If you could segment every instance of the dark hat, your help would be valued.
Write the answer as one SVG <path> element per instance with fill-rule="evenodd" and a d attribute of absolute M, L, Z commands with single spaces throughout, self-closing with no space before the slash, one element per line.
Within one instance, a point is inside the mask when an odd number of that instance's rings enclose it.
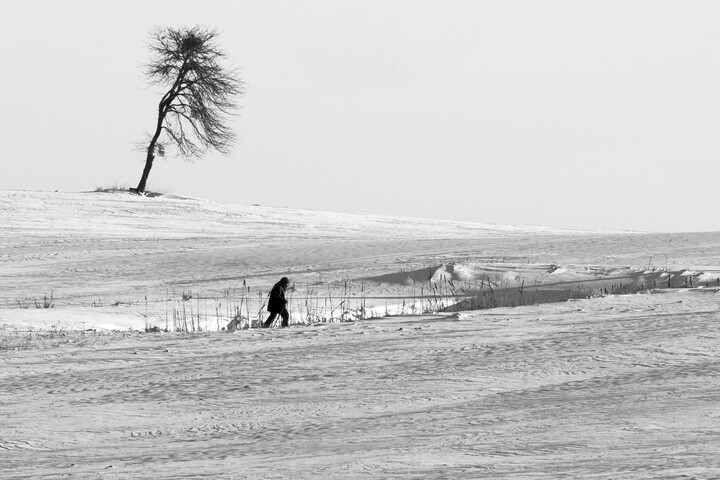
<path fill-rule="evenodd" d="M 282 277 L 279 283 L 283 284 L 284 285 L 288 285 L 289 283 L 289 279 L 286 277 Z"/>

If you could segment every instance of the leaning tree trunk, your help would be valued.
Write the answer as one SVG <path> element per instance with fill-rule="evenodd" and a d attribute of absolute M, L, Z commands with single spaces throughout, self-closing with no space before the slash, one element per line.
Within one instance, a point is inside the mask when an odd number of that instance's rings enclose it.
<path fill-rule="evenodd" d="M 136 192 L 140 194 L 145 192 L 147 180 L 154 161 L 156 146 L 162 131 L 166 116 L 174 101 L 182 90 L 181 86 L 188 71 L 188 59 L 184 58 L 182 66 L 179 69 L 177 76 L 171 88 L 163 97 L 158 106 L 158 118 L 154 134 L 148 146 L 146 160 L 141 179 L 137 187 Z"/>
<path fill-rule="evenodd" d="M 140 181 L 136 189 L 136 193 L 144 193 L 145 191 L 147 181 L 151 169 L 153 164 L 154 158 L 155 157 L 152 151 L 151 147 L 148 147 L 148 151 L 145 166 L 143 170 L 142 176 Z M 154 149 L 154 144 L 152 148 Z"/>
<path fill-rule="evenodd" d="M 161 133 L 165 117 L 167 112 L 164 99 L 160 104 L 158 110 L 158 120 L 155 133 L 154 134 L 147 149 L 146 163 L 139 183 L 136 189 L 137 193 L 141 194 L 145 192 L 146 185 L 153 163 L 155 156 L 155 151 L 158 140 Z"/>

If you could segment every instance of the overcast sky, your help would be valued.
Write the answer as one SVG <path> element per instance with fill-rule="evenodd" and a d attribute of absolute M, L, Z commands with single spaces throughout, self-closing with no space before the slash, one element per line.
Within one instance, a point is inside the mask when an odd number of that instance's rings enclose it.
<path fill-rule="evenodd" d="M 161 90 L 146 86 L 141 67 L 148 58 L 148 32 L 158 26 L 207 25 L 220 31 L 219 42 L 247 85 L 240 116 L 231 120 L 240 140 L 230 156 L 209 155 L 191 164 L 178 159 L 157 160 L 147 188 L 221 202 L 465 220 L 493 223 L 673 231 L 720 230 L 720 190 L 720 2 L 683 0 L 557 1 L 391 1 L 180 1 L 22 1 L 5 2 L 0 19 L 1 157 L 0 189 L 84 191 L 115 184 L 135 187 L 140 178 L 145 155 L 134 148 L 153 127 Z"/>

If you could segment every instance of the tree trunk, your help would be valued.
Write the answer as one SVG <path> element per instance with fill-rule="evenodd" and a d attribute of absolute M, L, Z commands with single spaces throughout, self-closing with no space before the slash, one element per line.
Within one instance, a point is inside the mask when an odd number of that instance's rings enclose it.
<path fill-rule="evenodd" d="M 146 162 L 143 171 L 141 179 L 136 189 L 136 193 L 144 193 L 146 186 L 147 181 L 155 157 L 152 152 L 154 149 L 154 143 L 152 147 L 148 147 Z"/>
<path fill-rule="evenodd" d="M 188 59 L 185 59 L 171 88 L 163 97 L 158 106 L 158 118 L 155 131 L 147 150 L 146 162 L 143 171 L 141 179 L 136 189 L 136 193 L 141 194 L 145 192 L 146 184 L 155 156 L 155 149 L 164 125 L 165 118 L 172 103 L 182 89 L 181 86 L 187 72 Z"/>
<path fill-rule="evenodd" d="M 158 121 L 156 126 L 156 130 L 147 149 L 146 163 L 139 183 L 136 189 L 137 194 L 141 194 L 145 192 L 146 185 L 149 174 L 152 167 L 155 156 L 155 148 L 163 127 L 164 119 L 166 115 L 165 104 L 164 99 L 160 104 L 158 110 Z"/>

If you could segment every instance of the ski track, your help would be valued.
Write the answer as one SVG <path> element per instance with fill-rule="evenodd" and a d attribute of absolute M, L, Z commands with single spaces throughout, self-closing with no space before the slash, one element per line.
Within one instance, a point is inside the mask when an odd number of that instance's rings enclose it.
<path fill-rule="evenodd" d="M 418 292 L 408 279 L 424 280 L 425 272 L 446 273 L 449 263 L 463 275 L 485 274 L 488 281 L 525 278 L 539 280 L 542 286 L 638 272 L 641 265 L 660 275 L 659 266 L 712 272 L 720 270 L 720 233 L 635 234 L 481 224 L 213 204 L 194 199 L 154 198 L 109 194 L 0 191 L 0 440 L 0 477 L 4 479 L 74 479 L 471 478 L 720 478 L 720 411 L 716 394 L 720 385 L 720 295 L 715 288 L 681 290 L 447 315 L 408 316 L 235 333 L 147 334 L 126 331 L 167 316 L 169 292 L 190 290 L 217 299 L 247 279 L 255 295 L 286 274 L 308 291 L 294 291 L 295 300 L 348 280 L 366 281 L 365 298 L 414 298 Z M 34 309 L 35 302 L 52 293 L 55 309 Z"/>
<path fill-rule="evenodd" d="M 62 343 L 42 349 L 7 352 L 1 355 L 0 432 L 3 478 L 339 478 L 647 478 L 714 477 L 720 474 L 720 416 L 716 391 L 720 375 L 720 327 L 717 295 L 699 295 L 687 291 L 663 295 L 635 295 L 451 316 L 402 317 L 280 330 L 242 331 L 235 334 L 88 336 L 76 344 Z"/>

